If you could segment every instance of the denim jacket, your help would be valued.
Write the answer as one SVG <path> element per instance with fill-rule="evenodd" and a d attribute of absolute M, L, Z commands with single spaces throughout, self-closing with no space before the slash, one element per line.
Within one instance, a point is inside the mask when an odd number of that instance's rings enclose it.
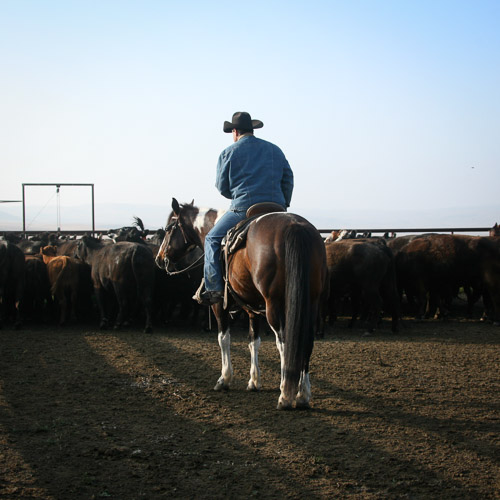
<path fill-rule="evenodd" d="M 232 200 L 230 209 L 238 211 L 248 209 L 251 205 L 261 202 L 276 202 L 287 208 L 290 204 L 293 188 L 293 173 L 281 149 L 275 145 L 252 135 L 244 136 L 227 148 L 220 154 L 217 166 L 216 187 L 223 196 Z"/>

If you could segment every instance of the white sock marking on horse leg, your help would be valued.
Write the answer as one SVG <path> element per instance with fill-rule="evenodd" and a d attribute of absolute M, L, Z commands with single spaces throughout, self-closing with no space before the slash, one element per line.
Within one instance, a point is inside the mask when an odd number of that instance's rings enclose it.
<path fill-rule="evenodd" d="M 311 387 L 310 383 L 309 374 L 302 371 L 299 382 L 299 390 L 296 397 L 296 405 L 303 407 L 308 407 L 312 395 L 311 391 Z"/>
<path fill-rule="evenodd" d="M 280 355 L 281 365 L 281 376 L 280 391 L 280 395 L 278 403 L 278 409 L 290 408 L 292 404 L 292 401 L 288 401 L 285 395 L 284 390 L 285 381 L 284 376 L 284 366 L 285 362 L 284 355 L 284 343 L 280 339 L 276 331 L 275 330 L 276 340 L 276 345 Z"/>
<path fill-rule="evenodd" d="M 229 388 L 233 378 L 233 370 L 231 362 L 230 347 L 230 334 L 229 329 L 225 332 L 219 332 L 218 336 L 218 340 L 221 351 L 221 356 L 222 364 L 221 375 L 218 380 L 214 388 L 214 390 L 218 391 Z"/>
<path fill-rule="evenodd" d="M 260 337 L 255 340 L 249 343 L 249 348 L 251 357 L 250 378 L 248 383 L 247 390 L 261 390 L 260 373 L 258 359 L 258 354 L 261 342 Z"/>

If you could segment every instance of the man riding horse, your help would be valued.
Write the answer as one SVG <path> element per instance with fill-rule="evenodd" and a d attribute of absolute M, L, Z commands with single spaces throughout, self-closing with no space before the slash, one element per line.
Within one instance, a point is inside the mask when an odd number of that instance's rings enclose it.
<path fill-rule="evenodd" d="M 285 208 L 289 207 L 293 189 L 293 173 L 285 156 L 279 147 L 267 141 L 254 137 L 254 129 L 263 128 L 263 121 L 253 120 L 248 112 L 235 112 L 231 122 L 225 121 L 223 127 L 224 133 L 232 133 L 234 143 L 220 154 L 217 166 L 216 187 L 223 196 L 231 200 L 230 209 L 219 220 L 207 235 L 205 241 L 204 282 L 205 290 L 194 296 L 201 304 L 212 305 L 220 302 L 224 294 L 224 285 L 220 260 L 221 242 L 228 231 L 246 217 L 247 210 L 256 203 L 269 202 L 278 204 Z"/>
<path fill-rule="evenodd" d="M 290 204 L 293 188 L 293 173 L 282 151 L 275 145 L 254 137 L 253 130 L 264 126 L 261 121 L 251 119 L 248 113 L 240 112 L 234 114 L 231 122 L 224 122 L 224 132 L 233 134 L 234 144 L 223 151 L 219 157 L 216 186 L 220 193 L 231 200 L 230 211 L 225 213 L 206 236 L 204 245 L 205 255 L 204 279 L 206 290 L 199 289 L 194 298 L 203 304 L 211 305 L 217 321 L 218 341 L 221 352 L 221 373 L 214 388 L 217 392 L 231 388 L 234 376 L 231 358 L 230 310 L 235 304 L 245 310 L 249 318 L 249 347 L 251 355 L 250 378 L 246 389 L 259 392 L 261 383 L 258 355 L 261 341 L 259 331 L 260 317 L 264 317 L 275 336 L 281 362 L 281 379 L 277 409 L 308 408 L 311 397 L 311 386 L 309 378 L 309 363 L 315 336 L 321 329 L 323 313 L 328 295 L 328 274 L 325 245 L 319 231 L 302 216 L 284 211 Z M 204 247 L 189 215 L 192 204 L 181 204 L 174 198 L 171 203 L 174 216 L 165 229 L 165 237 L 156 257 L 157 266 L 167 270 L 195 247 Z M 225 245 L 224 278 L 220 261 L 221 243 L 227 232 L 243 220 L 243 229 Z M 224 295 L 226 282 L 228 294 Z"/>

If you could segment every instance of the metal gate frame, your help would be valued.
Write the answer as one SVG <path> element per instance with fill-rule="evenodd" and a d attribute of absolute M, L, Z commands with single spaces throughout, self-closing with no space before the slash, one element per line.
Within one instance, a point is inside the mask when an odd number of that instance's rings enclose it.
<path fill-rule="evenodd" d="M 22 183 L 22 197 L 23 219 L 23 233 L 26 237 L 26 225 L 25 196 L 25 186 L 54 186 L 58 189 L 62 186 L 70 186 L 87 187 L 91 187 L 91 195 L 92 217 L 92 236 L 95 232 L 95 214 L 94 191 L 94 183 Z"/>

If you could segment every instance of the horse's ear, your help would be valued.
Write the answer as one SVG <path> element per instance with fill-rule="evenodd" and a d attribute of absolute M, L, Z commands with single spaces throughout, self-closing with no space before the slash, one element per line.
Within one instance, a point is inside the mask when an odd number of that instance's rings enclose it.
<path fill-rule="evenodd" d="M 191 203 L 189 204 L 193 206 L 194 206 L 194 198 Z"/>
<path fill-rule="evenodd" d="M 179 216 L 180 211 L 180 207 L 178 201 L 174 198 L 172 198 L 172 207 L 173 211 L 176 216 Z"/>

